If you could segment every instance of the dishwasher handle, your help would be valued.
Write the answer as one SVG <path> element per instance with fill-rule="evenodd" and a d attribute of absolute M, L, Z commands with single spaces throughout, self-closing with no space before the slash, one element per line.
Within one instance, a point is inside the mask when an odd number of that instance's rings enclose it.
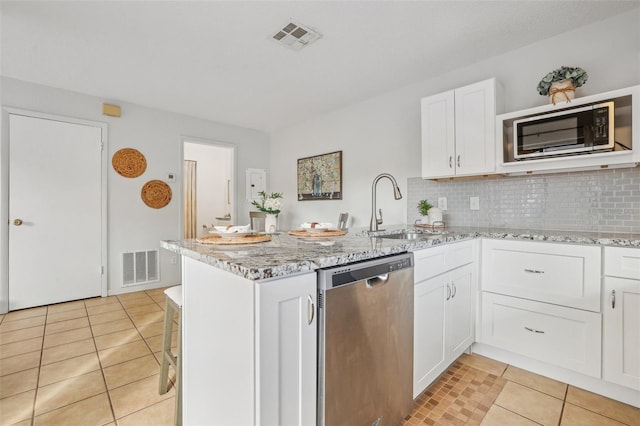
<path fill-rule="evenodd" d="M 366 280 L 366 284 L 367 288 L 372 288 L 381 285 L 385 284 L 389 279 L 389 275 L 387 272 L 386 274 L 382 274 L 375 277 L 370 278 Z"/>

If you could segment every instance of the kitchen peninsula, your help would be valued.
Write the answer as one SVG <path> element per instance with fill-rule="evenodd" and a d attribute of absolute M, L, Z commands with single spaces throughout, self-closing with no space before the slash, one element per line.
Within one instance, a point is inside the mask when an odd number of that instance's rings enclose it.
<path fill-rule="evenodd" d="M 184 424 L 316 424 L 316 269 L 345 264 L 407 251 L 418 251 L 465 240 L 491 239 L 564 243 L 582 245 L 640 248 L 640 235 L 492 229 L 451 229 L 447 233 L 423 239 L 409 240 L 369 237 L 367 231 L 352 231 L 345 236 L 333 238 L 297 238 L 283 233 L 275 234 L 270 242 L 252 245 L 219 246 L 199 244 L 194 240 L 161 242 L 163 248 L 182 255 L 183 295 L 183 404 Z M 388 227 L 383 233 L 398 232 L 403 227 Z"/>
<path fill-rule="evenodd" d="M 446 233 L 439 235 L 435 234 L 426 239 L 406 240 L 369 237 L 369 232 L 364 229 L 353 231 L 344 236 L 332 238 L 299 238 L 281 233 L 274 234 L 270 242 L 250 245 L 223 246 L 200 244 L 193 240 L 171 241 L 161 241 L 161 247 L 176 253 L 202 262 L 250 280 L 263 280 L 311 271 L 316 269 L 359 261 L 407 251 L 411 251 L 445 243 L 477 238 L 483 238 L 543 241 L 628 247 L 640 247 L 640 234 L 583 232 L 573 231 L 569 232 L 519 229 L 487 228 L 467 228 L 459 227 L 449 229 Z M 377 236 L 399 232 L 410 227 L 396 225 L 385 231 L 383 230 L 372 233 Z"/>

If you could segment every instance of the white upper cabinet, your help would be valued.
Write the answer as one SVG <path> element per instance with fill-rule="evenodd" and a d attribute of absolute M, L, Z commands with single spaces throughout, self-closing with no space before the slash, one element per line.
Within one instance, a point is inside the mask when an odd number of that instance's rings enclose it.
<path fill-rule="evenodd" d="M 455 166 L 453 161 L 455 154 L 455 123 L 454 90 L 433 96 L 421 99 L 422 135 L 422 178 L 450 176 L 455 176 Z"/>
<path fill-rule="evenodd" d="M 496 105 L 496 82 L 494 78 L 421 99 L 422 153 L 422 177 L 428 179 L 491 174 L 495 172 L 495 127 Z"/>

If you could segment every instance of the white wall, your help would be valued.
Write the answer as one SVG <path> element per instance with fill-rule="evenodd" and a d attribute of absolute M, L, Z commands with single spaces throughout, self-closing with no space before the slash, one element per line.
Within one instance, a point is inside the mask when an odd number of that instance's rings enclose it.
<path fill-rule="evenodd" d="M 268 169 L 269 137 L 261 132 L 212 122 L 116 101 L 111 102 L 122 106 L 122 116 L 118 118 L 102 116 L 102 103 L 109 100 L 2 77 L 2 106 L 29 110 L 108 123 L 108 156 L 109 160 L 108 181 L 108 254 L 109 258 L 108 273 L 109 293 L 114 294 L 122 292 L 139 290 L 147 286 L 122 287 L 121 253 L 127 251 L 159 248 L 159 240 L 182 238 L 183 229 L 181 216 L 182 184 L 182 139 L 186 136 L 197 139 L 214 140 L 237 146 L 236 160 L 238 213 L 243 217 L 248 217 L 249 206 L 244 197 L 246 167 Z M 142 184 L 152 179 L 165 180 L 167 172 L 174 172 L 177 176 L 176 182 L 169 184 L 173 193 L 171 203 L 163 209 L 152 209 L 146 206 L 139 197 Z M 147 169 L 142 176 L 132 179 L 121 177 L 111 167 L 111 158 L 116 151 L 126 147 L 136 148 L 146 156 Z M 180 283 L 179 263 L 170 264 L 171 254 L 161 249 L 161 282 L 148 287 L 156 287 Z M 3 114 L 3 144 L 7 144 L 7 114 Z M 5 217 L 7 209 L 7 196 L 5 192 L 0 198 Z M 6 256 L 6 238 L 3 233 L 1 258 Z M 0 286 L 0 296 L 7 293 L 6 279 Z"/>
<path fill-rule="evenodd" d="M 562 65 L 583 67 L 589 74 L 589 81 L 575 92 L 577 97 L 640 84 L 640 8 L 632 11 L 477 63 L 468 67 L 452 71 L 438 78 L 427 80 L 332 112 L 295 126 L 274 132 L 271 136 L 271 190 L 285 193 L 280 225 L 284 229 L 293 227 L 305 220 L 334 221 L 339 211 L 349 211 L 354 220 L 351 226 L 368 226 L 371 208 L 371 181 L 380 172 L 389 172 L 397 178 L 404 195 L 407 188 L 407 178 L 420 176 L 420 98 L 495 76 L 503 86 L 505 112 L 523 109 L 547 103 L 547 99 L 537 94 L 536 85 L 546 73 Z M 296 201 L 296 159 L 331 151 L 343 150 L 343 201 Z M 383 208 L 385 224 L 404 224 L 407 216 L 406 200 L 394 201 L 389 181 L 380 181 L 378 192 L 378 207 Z"/>

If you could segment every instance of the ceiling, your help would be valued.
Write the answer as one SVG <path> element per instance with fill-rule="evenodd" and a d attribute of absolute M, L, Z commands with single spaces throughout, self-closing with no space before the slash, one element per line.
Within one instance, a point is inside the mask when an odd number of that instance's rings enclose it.
<path fill-rule="evenodd" d="M 412 83 L 418 82 L 531 43 L 624 12 L 640 5 L 639 1 L 300 1 L 1 1 L 1 72 L 4 76 L 97 96 L 110 101 L 123 101 L 268 132 L 304 121 L 312 117 Z M 319 31 L 323 37 L 298 52 L 282 46 L 270 38 L 291 19 Z"/>

